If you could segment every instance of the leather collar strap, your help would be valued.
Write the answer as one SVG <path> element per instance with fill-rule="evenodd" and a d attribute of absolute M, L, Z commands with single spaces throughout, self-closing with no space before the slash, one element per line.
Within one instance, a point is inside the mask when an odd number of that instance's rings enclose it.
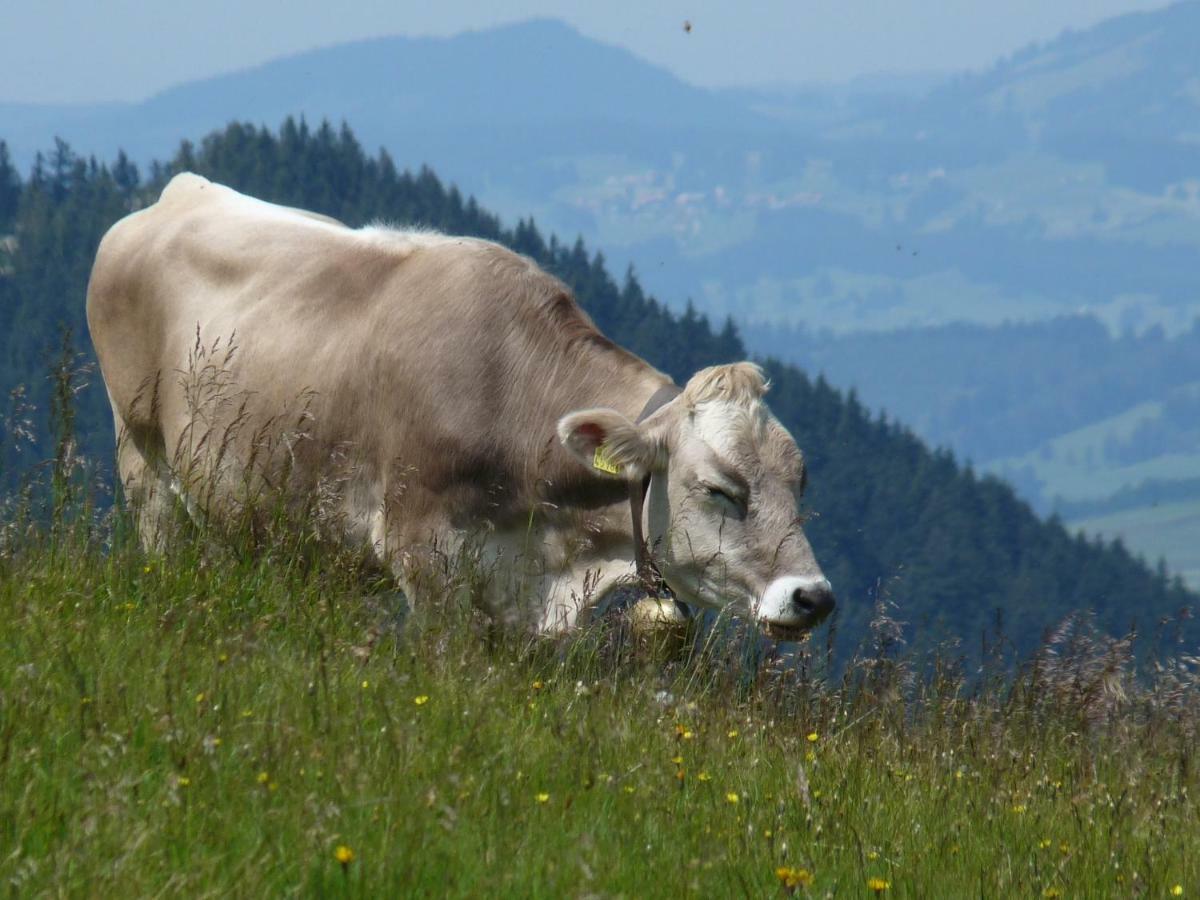
<path fill-rule="evenodd" d="M 639 581 L 644 590 L 652 597 L 660 597 L 670 592 L 653 560 L 644 538 L 643 523 L 645 498 L 648 490 L 651 475 L 647 474 L 643 479 L 629 482 L 629 491 L 636 569 Z M 640 424 L 680 394 L 682 390 L 672 382 L 659 388 L 649 399 L 636 420 Z"/>

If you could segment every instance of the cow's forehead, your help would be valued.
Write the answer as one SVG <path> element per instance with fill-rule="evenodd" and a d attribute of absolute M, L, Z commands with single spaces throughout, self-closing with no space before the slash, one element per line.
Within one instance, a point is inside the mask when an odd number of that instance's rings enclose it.
<path fill-rule="evenodd" d="M 761 401 L 742 403 L 734 401 L 716 401 L 697 405 L 688 411 L 691 434 L 706 445 L 725 462 L 734 466 L 745 476 L 772 475 L 788 480 L 798 478 L 803 464 L 803 457 L 795 441 Z"/>

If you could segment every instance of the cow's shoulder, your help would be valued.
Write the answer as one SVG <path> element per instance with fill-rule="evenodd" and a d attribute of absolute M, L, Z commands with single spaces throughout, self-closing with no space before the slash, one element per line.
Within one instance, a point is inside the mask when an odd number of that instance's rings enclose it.
<path fill-rule="evenodd" d="M 224 186 L 217 185 L 200 175 L 190 172 L 181 172 L 173 177 L 163 189 L 159 198 L 159 202 L 166 203 L 183 203 L 194 202 L 214 197 L 223 190 L 228 191 Z"/>
<path fill-rule="evenodd" d="M 171 217 L 176 218 L 200 211 L 220 213 L 221 208 L 227 210 L 252 204 L 264 206 L 270 205 L 253 199 L 223 185 L 218 184 L 192 172 L 183 172 L 174 176 L 161 192 L 158 201 L 151 208 L 158 218 Z"/>
<path fill-rule="evenodd" d="M 173 177 L 162 191 L 155 207 L 162 216 L 185 216 L 193 212 L 243 219 L 282 218 L 296 222 L 315 223 L 348 230 L 344 223 L 333 217 L 308 210 L 270 202 L 246 195 L 191 172 L 182 172 Z"/>
<path fill-rule="evenodd" d="M 533 260 L 499 243 L 478 237 L 445 234 L 434 230 L 396 227 L 375 223 L 353 231 L 358 246 L 370 249 L 398 261 L 413 261 L 413 272 L 436 273 L 438 279 L 450 279 L 463 291 L 481 303 L 491 303 L 498 300 L 542 305 L 556 301 L 574 303 L 568 287 L 559 279 L 544 270 Z"/>

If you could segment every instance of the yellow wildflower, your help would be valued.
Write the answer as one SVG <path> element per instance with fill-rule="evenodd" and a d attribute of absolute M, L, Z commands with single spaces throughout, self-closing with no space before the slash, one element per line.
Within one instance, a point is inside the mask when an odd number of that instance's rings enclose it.
<path fill-rule="evenodd" d="M 711 775 L 708 773 L 703 771 L 697 774 L 698 780 L 702 782 L 707 782 L 711 780 Z"/>
<path fill-rule="evenodd" d="M 729 803 L 734 804 L 738 804 L 740 801 L 740 795 L 736 792 L 726 792 L 726 799 Z"/>
<path fill-rule="evenodd" d="M 806 737 L 807 741 L 811 743 L 815 743 L 819 740 L 819 736 L 817 732 L 811 732 Z"/>
<path fill-rule="evenodd" d="M 808 870 L 803 868 L 784 866 L 776 868 L 775 873 L 782 886 L 790 891 L 800 887 L 806 888 L 811 887 L 814 881 L 814 875 Z"/>
<path fill-rule="evenodd" d="M 878 895 L 879 894 L 890 889 L 890 882 L 884 879 L 877 877 L 872 877 L 867 880 L 867 888 Z"/>
<path fill-rule="evenodd" d="M 361 681 L 361 687 L 364 691 L 370 688 L 370 684 L 369 680 L 365 679 Z"/>
<path fill-rule="evenodd" d="M 195 702 L 199 704 L 205 700 L 205 692 L 198 692 L 195 697 Z"/>
<path fill-rule="evenodd" d="M 344 868 L 354 861 L 355 857 L 354 851 L 349 847 L 345 845 L 338 845 L 334 851 L 335 860 Z"/>
<path fill-rule="evenodd" d="M 535 680 L 530 687 L 535 691 L 539 691 L 543 689 L 544 685 L 543 681 L 539 680 Z"/>
<path fill-rule="evenodd" d="M 866 856 L 868 860 L 873 861 L 877 860 L 879 856 L 878 851 L 871 850 L 867 852 Z"/>
<path fill-rule="evenodd" d="M 740 732 L 736 729 L 732 729 L 727 732 L 727 737 L 731 739 L 737 738 Z"/>
<path fill-rule="evenodd" d="M 1048 849 L 1052 845 L 1052 841 L 1049 839 L 1043 839 L 1038 842 L 1038 849 Z"/>
<path fill-rule="evenodd" d="M 190 779 L 185 776 L 179 776 L 176 780 L 177 786 L 186 788 L 186 787 L 190 786 Z"/>
<path fill-rule="evenodd" d="M 419 695 L 414 698 L 414 704 L 418 706 L 425 705 L 430 699 L 428 695 Z"/>
<path fill-rule="evenodd" d="M 682 755 L 677 755 L 671 758 L 671 762 L 677 765 L 682 764 L 684 760 Z"/>
<path fill-rule="evenodd" d="M 547 792 L 540 792 L 536 794 L 536 800 L 539 804 L 543 804 L 548 803 L 551 795 Z"/>
<path fill-rule="evenodd" d="M 1175 884 L 1170 890 L 1171 896 L 1182 896 L 1184 892 L 1183 888 L 1181 884 Z"/>
<path fill-rule="evenodd" d="M 1061 898 L 1062 894 L 1061 890 L 1053 886 L 1045 889 L 1042 896 L 1045 898 Z"/>
<path fill-rule="evenodd" d="M 1011 811 L 1015 814 L 1023 814 L 1026 810 L 1026 806 L 1023 804 L 1017 803 L 1019 804 L 1015 804 L 1011 807 Z"/>
<path fill-rule="evenodd" d="M 261 771 L 257 776 L 256 780 L 260 784 L 267 784 L 270 779 L 269 773 L 265 771 Z"/>

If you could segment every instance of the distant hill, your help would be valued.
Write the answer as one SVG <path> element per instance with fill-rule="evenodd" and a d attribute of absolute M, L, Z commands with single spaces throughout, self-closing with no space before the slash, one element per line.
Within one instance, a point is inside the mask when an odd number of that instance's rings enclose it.
<path fill-rule="evenodd" d="M 174 152 L 180 134 L 202 134 L 231 120 L 274 124 L 289 115 L 358 123 L 356 134 L 370 148 L 382 146 L 408 166 L 436 161 L 475 181 L 477 167 L 484 166 L 484 177 L 496 177 L 534 147 L 541 154 L 625 152 L 633 145 L 653 150 L 653 136 L 669 132 L 752 132 L 772 129 L 771 121 L 709 90 L 693 87 L 624 50 L 585 37 L 560 21 L 535 20 L 447 38 L 386 37 L 347 43 L 297 54 L 251 68 L 170 88 L 140 103 L 72 107 L 0 104 L 0 118 L 13 156 L 25 166 L 55 133 L 87 152 L 111 159 L 120 148 L 142 162 Z"/>
<path fill-rule="evenodd" d="M 941 114 L 923 119 L 924 127 L 940 128 L 937 136 L 949 138 L 968 123 L 1003 124 L 1009 136 L 1006 144 L 1034 143 L 1075 158 L 1104 161 L 1110 175 L 1131 176 L 1133 184 L 1148 186 L 1196 174 L 1196 142 L 1200 140 L 1200 56 L 1195 49 L 1200 28 L 1200 2 L 1182 2 L 1159 10 L 1121 15 L 1081 32 L 1069 31 L 1047 44 L 1029 46 L 982 73 L 959 78 L 928 96 L 928 106 Z M 1184 150 L 1191 144 L 1190 164 L 1181 172 L 1163 164 L 1163 150 L 1174 145 L 1180 152 L 1171 162 L 1185 162 Z M 1128 168 L 1140 150 L 1146 167 L 1140 172 Z"/>
<path fill-rule="evenodd" d="M 753 347 L 793 360 L 839 384 L 854 384 L 865 401 L 908 422 L 933 443 L 949 446 L 978 463 L 1041 452 L 1053 438 L 1150 404 L 1127 430 L 1104 432 L 1109 445 L 1095 448 L 1115 465 L 1136 463 L 1191 446 L 1200 455 L 1200 405 L 1186 400 L 1200 381 L 1200 319 L 1187 331 L 1171 337 L 1158 330 L 1113 337 L 1093 316 L 1070 316 L 1044 322 L 1010 323 L 992 327 L 959 323 L 930 328 L 841 334 L 752 323 L 743 330 Z"/>

